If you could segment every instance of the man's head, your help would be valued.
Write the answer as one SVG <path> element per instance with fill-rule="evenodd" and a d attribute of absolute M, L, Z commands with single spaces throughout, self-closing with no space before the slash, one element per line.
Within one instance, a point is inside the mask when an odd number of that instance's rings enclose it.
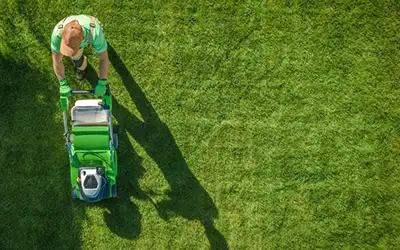
<path fill-rule="evenodd" d="M 78 21 L 74 20 L 74 21 L 67 23 L 64 27 L 62 31 L 62 37 L 60 49 L 61 54 L 65 56 L 70 56 L 70 57 L 74 55 L 78 52 L 80 44 L 84 38 L 84 33 L 82 28 Z"/>

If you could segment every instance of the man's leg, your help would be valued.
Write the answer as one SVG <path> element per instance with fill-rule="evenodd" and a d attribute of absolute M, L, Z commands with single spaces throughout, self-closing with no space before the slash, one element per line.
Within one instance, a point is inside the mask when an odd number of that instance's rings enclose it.
<path fill-rule="evenodd" d="M 87 60 L 86 56 L 83 55 L 84 48 L 81 48 L 75 55 L 71 57 L 72 60 L 77 69 L 76 76 L 76 77 L 78 80 L 82 80 L 86 77 Z"/>

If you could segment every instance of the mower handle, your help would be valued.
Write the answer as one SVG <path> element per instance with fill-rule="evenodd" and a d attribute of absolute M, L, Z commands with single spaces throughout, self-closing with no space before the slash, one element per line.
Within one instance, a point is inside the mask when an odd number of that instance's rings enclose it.
<path fill-rule="evenodd" d="M 95 90 L 93 89 L 89 90 L 71 90 L 71 94 L 73 95 L 88 94 L 94 94 L 95 92 Z M 110 93 L 110 89 L 107 85 L 106 91 L 106 95 L 109 95 Z"/>
<path fill-rule="evenodd" d="M 71 90 L 71 94 L 73 95 L 86 94 L 94 94 L 95 91 L 93 89 L 91 90 Z"/>

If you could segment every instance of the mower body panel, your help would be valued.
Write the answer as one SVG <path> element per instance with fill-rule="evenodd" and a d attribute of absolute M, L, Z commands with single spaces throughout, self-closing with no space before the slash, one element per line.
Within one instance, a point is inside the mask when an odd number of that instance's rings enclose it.
<path fill-rule="evenodd" d="M 70 173 L 72 192 L 72 198 L 93 202 L 116 196 L 117 158 L 117 152 L 113 138 L 113 133 L 111 113 L 111 105 L 104 105 L 112 103 L 110 95 L 102 100 L 78 100 L 75 104 L 71 111 L 72 124 L 71 137 L 66 136 L 68 149 L 70 156 Z"/>

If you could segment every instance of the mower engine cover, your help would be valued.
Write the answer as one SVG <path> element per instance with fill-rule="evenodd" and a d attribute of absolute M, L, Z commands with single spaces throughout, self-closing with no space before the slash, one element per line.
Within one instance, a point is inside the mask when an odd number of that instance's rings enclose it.
<path fill-rule="evenodd" d="M 81 193 L 80 200 L 97 201 L 103 198 L 104 188 L 108 185 L 107 181 L 105 177 L 105 172 L 103 167 L 79 167 L 80 187 Z"/>

